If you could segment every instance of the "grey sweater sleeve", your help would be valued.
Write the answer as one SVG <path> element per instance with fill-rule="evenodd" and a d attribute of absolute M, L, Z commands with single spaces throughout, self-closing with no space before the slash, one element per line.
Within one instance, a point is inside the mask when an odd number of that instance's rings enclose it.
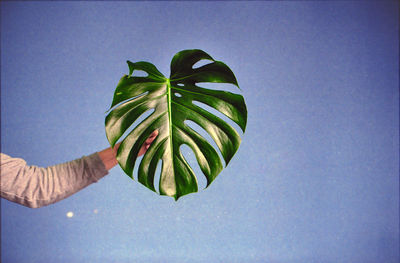
<path fill-rule="evenodd" d="M 5 154 L 1 153 L 1 166 L 0 164 L 1 172 L 0 181 L 1 197 L 16 203 L 33 208 L 37 208 L 57 202 L 73 194 L 94 182 L 96 182 L 108 173 L 97 152 L 73 161 L 45 168 L 34 166 L 29 166 L 23 159 L 17 158 L 13 158 Z"/>

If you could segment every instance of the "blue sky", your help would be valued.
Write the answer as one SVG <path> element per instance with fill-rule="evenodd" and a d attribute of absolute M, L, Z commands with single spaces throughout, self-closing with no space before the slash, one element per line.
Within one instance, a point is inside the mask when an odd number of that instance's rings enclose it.
<path fill-rule="evenodd" d="M 152 62 L 164 75 L 169 76 L 169 64 L 174 54 L 181 50 L 199 48 L 227 64 L 236 75 L 248 108 L 248 124 L 239 151 L 210 187 L 175 201 L 171 198 L 157 195 L 124 174 L 118 166 L 105 178 L 60 203 L 38 209 L 30 209 L 1 199 L 1 262 L 277 262 L 399 262 L 399 70 L 398 5 L 395 1 L 277 2 L 22 2 L 1 1 L 1 152 L 23 158 L 31 165 L 47 166 L 71 160 L 108 147 L 104 126 L 105 111 L 110 107 L 114 90 L 121 76 L 129 72 L 125 60 Z"/>

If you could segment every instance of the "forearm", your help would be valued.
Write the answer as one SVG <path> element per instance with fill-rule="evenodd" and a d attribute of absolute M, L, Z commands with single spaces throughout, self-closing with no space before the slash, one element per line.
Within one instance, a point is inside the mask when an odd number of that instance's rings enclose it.
<path fill-rule="evenodd" d="M 98 152 L 98 154 L 104 165 L 107 170 L 109 170 L 118 164 L 116 157 L 116 154 L 120 144 L 119 142 L 114 148 L 111 148 L 111 147 Z"/>
<path fill-rule="evenodd" d="M 17 158 L 12 158 L 2 154 L 2 159 L 1 172 L 1 196 L 9 200 L 29 207 L 36 208 L 57 202 L 77 192 L 92 183 L 96 182 L 107 174 L 108 172 L 98 153 L 93 154 L 73 161 L 44 168 L 33 166 L 28 166 L 24 160 Z"/>
<path fill-rule="evenodd" d="M 116 155 L 119 145 L 119 143 L 113 148 L 108 148 L 88 156 L 69 162 L 45 168 L 34 166 L 28 166 L 24 160 L 19 158 L 13 158 L 7 155 L 1 153 L 1 197 L 20 204 L 30 207 L 35 208 L 47 205 L 61 200 L 77 192 L 92 183 L 96 182 L 107 174 L 109 170 L 117 164 Z M 138 155 L 143 155 L 149 147 L 151 143 L 158 135 L 158 131 L 156 129 L 141 147 Z"/>

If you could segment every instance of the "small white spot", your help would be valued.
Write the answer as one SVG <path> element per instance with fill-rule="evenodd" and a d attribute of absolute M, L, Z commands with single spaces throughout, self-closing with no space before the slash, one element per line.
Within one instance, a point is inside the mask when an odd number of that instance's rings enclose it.
<path fill-rule="evenodd" d="M 94 209 L 93 212 L 94 214 L 98 214 L 98 209 Z"/>
<path fill-rule="evenodd" d="M 71 211 L 70 211 L 66 213 L 67 218 L 72 218 L 74 215 L 75 214 Z"/>

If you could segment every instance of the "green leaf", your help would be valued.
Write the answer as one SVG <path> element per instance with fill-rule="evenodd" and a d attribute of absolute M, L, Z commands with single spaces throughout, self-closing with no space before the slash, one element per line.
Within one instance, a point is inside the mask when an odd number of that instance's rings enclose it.
<path fill-rule="evenodd" d="M 160 132 L 143 157 L 138 169 L 138 181 L 150 189 L 156 191 L 154 184 L 155 174 L 158 163 L 162 162 L 159 184 L 159 194 L 173 197 L 177 200 L 181 196 L 198 191 L 198 185 L 196 177 L 192 169 L 180 151 L 181 145 L 187 145 L 193 150 L 200 168 L 207 180 L 207 187 L 223 169 L 223 164 L 216 149 L 197 131 L 188 126 L 187 121 L 194 122 L 207 132 L 213 140 L 227 165 L 237 151 L 241 141 L 239 133 L 224 120 L 192 102 L 199 102 L 215 109 L 237 124 L 244 133 L 248 116 L 244 98 L 240 95 L 225 91 L 202 88 L 198 83 L 229 83 L 235 85 L 239 88 L 236 78 L 227 65 L 214 59 L 202 50 L 184 50 L 174 56 L 171 63 L 171 75 L 169 79 L 163 76 L 152 63 L 144 62 L 127 62 L 129 66 L 129 75 L 124 75 L 119 82 L 115 91 L 110 111 L 105 120 L 106 134 L 112 147 L 121 139 L 121 144 L 118 150 L 117 157 L 119 164 L 126 174 L 133 178 L 133 171 L 140 148 L 154 130 Z M 150 111 L 151 115 L 145 118 L 128 133 L 128 129 L 144 114 Z M 209 60 L 209 63 L 197 68 L 192 66 L 201 60 Z M 143 71 L 148 74 L 144 77 L 134 76 L 135 71 Z"/>

